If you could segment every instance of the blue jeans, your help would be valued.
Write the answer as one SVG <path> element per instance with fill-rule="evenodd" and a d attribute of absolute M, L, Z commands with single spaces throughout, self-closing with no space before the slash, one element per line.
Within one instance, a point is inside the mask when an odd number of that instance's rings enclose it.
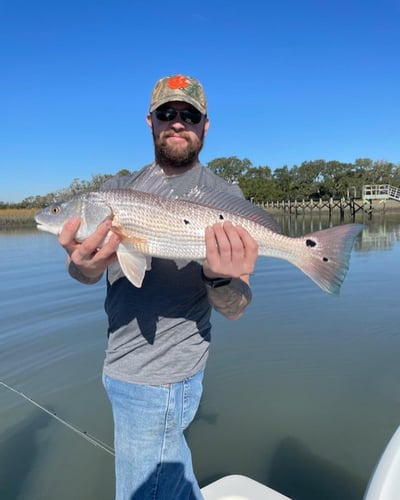
<path fill-rule="evenodd" d="M 195 375 L 181 382 L 162 386 L 138 385 L 125 382 L 103 375 L 103 382 L 112 406 L 114 422 L 115 466 L 116 476 L 116 500 L 201 500 L 203 497 L 193 471 L 191 453 L 183 433 L 193 419 L 198 408 L 202 392 L 203 369 Z"/>

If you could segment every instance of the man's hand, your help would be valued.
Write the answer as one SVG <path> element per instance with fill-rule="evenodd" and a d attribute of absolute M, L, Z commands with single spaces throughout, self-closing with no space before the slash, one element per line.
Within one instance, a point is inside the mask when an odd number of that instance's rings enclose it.
<path fill-rule="evenodd" d="M 75 240 L 75 235 L 79 228 L 81 222 L 79 217 L 72 217 L 64 226 L 59 236 L 59 242 L 63 248 L 67 251 L 70 260 L 81 274 L 88 278 L 97 278 L 101 276 L 109 264 L 116 260 L 116 251 L 121 240 L 117 235 L 113 234 L 105 244 L 104 241 L 108 234 L 111 227 L 111 220 L 106 220 L 97 227 L 96 231 L 81 243 Z"/>
<path fill-rule="evenodd" d="M 206 240 L 206 258 L 203 265 L 203 271 L 208 278 L 227 277 L 240 278 L 248 284 L 250 274 L 254 271 L 254 267 L 258 256 L 258 244 L 246 230 L 239 226 L 235 226 L 229 222 L 225 222 L 221 224 L 218 223 L 206 229 L 205 242 Z"/>

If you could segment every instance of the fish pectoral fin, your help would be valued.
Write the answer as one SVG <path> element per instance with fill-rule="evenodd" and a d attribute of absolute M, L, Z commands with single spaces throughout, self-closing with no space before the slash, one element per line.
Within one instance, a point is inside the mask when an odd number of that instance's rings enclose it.
<path fill-rule="evenodd" d="M 129 246 L 122 243 L 118 247 L 117 255 L 119 263 L 123 272 L 126 277 L 135 287 L 140 288 L 142 284 L 146 271 L 151 269 L 151 258 L 134 250 Z"/>
<path fill-rule="evenodd" d="M 124 241 L 135 247 L 139 245 L 144 246 L 142 245 L 147 244 L 147 239 L 131 234 L 127 233 L 123 225 L 117 220 L 119 219 L 114 218 L 111 230 L 115 234 L 119 236 Z"/>

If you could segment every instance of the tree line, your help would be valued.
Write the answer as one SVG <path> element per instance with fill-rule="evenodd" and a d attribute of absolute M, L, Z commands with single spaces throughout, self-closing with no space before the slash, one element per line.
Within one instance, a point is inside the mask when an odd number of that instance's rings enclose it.
<path fill-rule="evenodd" d="M 298 200 L 361 197 L 363 185 L 372 184 L 389 184 L 400 188 L 400 165 L 383 160 L 374 160 L 367 158 L 356 159 L 353 163 L 319 160 L 305 161 L 299 165 L 285 166 L 273 170 L 268 166 L 254 166 L 248 158 L 240 159 L 235 156 L 216 158 L 205 165 L 229 182 L 239 184 L 246 198 L 257 203 L 268 201 Z M 113 174 L 96 174 L 89 180 L 74 179 L 70 185 L 62 190 L 44 195 L 29 196 L 19 203 L 9 204 L 0 202 L 0 208 L 41 208 L 53 202 L 70 197 L 79 192 L 98 189 Z M 130 173 L 127 169 L 119 170 L 116 175 L 125 175 Z"/>
<path fill-rule="evenodd" d="M 400 186 L 400 163 L 396 164 L 382 160 L 376 161 L 366 158 L 356 159 L 353 163 L 319 160 L 307 161 L 291 167 L 285 166 L 272 170 L 267 166 L 254 167 L 248 159 L 241 160 L 235 157 L 219 158 L 210 162 L 207 166 L 226 179 L 239 184 L 246 198 L 258 203 L 266 201 L 272 201 L 322 199 L 350 197 L 361 198 L 363 185 L 376 184 L 389 184 L 396 187 Z"/>

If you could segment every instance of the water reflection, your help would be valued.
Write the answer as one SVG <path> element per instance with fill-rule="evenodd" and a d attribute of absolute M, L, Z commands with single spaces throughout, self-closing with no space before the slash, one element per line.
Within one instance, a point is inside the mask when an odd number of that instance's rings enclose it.
<path fill-rule="evenodd" d="M 400 239 L 400 226 L 399 219 L 387 216 L 386 216 L 372 218 L 363 230 L 361 239 L 356 242 L 355 249 L 357 251 L 386 250 L 390 250 Z"/>
<path fill-rule="evenodd" d="M 366 252 L 374 250 L 390 250 L 394 244 L 400 241 L 400 215 L 392 214 L 377 214 L 371 217 L 364 214 L 355 218 L 354 222 L 363 224 L 364 226 L 361 236 L 356 239 L 354 247 L 354 251 Z M 286 216 L 278 216 L 276 217 L 280 224 L 283 233 L 292 237 L 306 234 L 338 225 L 344 223 L 351 223 L 354 219 L 342 220 L 337 216 L 330 217 L 326 214 L 321 214 L 312 216 L 308 214 L 288 217 Z"/>

